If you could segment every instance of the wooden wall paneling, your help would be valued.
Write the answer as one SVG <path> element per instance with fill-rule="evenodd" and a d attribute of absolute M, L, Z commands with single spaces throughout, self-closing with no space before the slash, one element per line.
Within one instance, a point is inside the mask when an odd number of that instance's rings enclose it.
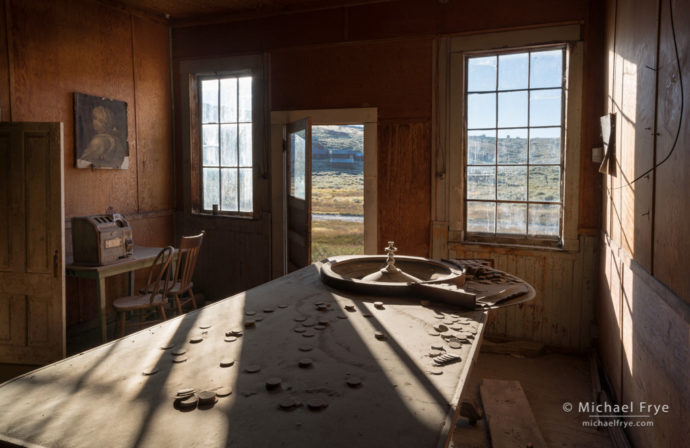
<path fill-rule="evenodd" d="M 23 56 L 14 58 L 13 121 L 48 121 L 63 122 L 65 127 L 65 210 L 67 216 L 101 213 L 111 204 L 118 211 L 126 213 L 137 210 L 136 189 L 136 157 L 132 60 L 131 26 L 128 14 L 98 3 L 84 2 L 79 7 L 79 14 L 73 14 L 74 6 L 65 0 L 53 1 L 42 0 L 20 1 L 11 0 L 13 47 L 13 54 Z M 130 170 L 92 170 L 74 168 L 74 128 L 72 96 L 75 91 L 126 101 L 128 105 L 128 136 L 130 144 Z"/>
<path fill-rule="evenodd" d="M 11 77 L 10 73 L 11 67 L 10 60 L 11 54 L 9 51 L 9 43 L 12 37 L 8 35 L 9 31 L 8 25 L 10 18 L 9 13 L 6 9 L 6 1 L 0 1 L 0 121 L 10 121 L 10 106 L 11 102 L 10 97 L 10 81 Z"/>
<path fill-rule="evenodd" d="M 665 287 L 612 241 L 604 241 L 603 245 L 605 253 L 602 257 L 610 267 L 601 275 L 604 294 L 619 295 L 622 299 L 619 312 L 607 326 L 602 326 L 603 332 L 599 341 L 605 368 L 616 390 L 618 402 L 669 404 L 670 410 L 651 417 L 654 422 L 654 427 L 628 428 L 627 432 L 634 446 L 682 446 L 690 435 L 690 430 L 685 423 L 690 412 L 690 402 L 686 399 L 690 393 L 690 345 L 686 344 L 690 322 L 690 310 L 682 300 Z M 618 330 L 622 334 L 616 335 L 610 330 Z M 618 271 L 609 273 L 608 269 L 615 269 Z M 605 338 L 608 333 L 611 339 Z"/>
<path fill-rule="evenodd" d="M 637 261 L 651 271 L 651 239 L 653 173 L 639 180 L 632 187 L 627 184 L 653 166 L 655 91 L 655 81 L 658 3 L 654 1 L 640 2 L 629 0 L 620 0 L 618 6 L 617 47 L 616 52 L 620 57 L 621 67 L 617 68 L 622 74 L 622 93 L 618 123 L 621 128 L 621 139 L 618 144 L 622 187 L 620 191 L 620 205 L 623 243 Z"/>
<path fill-rule="evenodd" d="M 655 225 L 654 238 L 654 275 L 684 300 L 690 304 L 690 277 L 687 273 L 687 269 L 690 264 L 690 239 L 688 233 L 690 218 L 689 196 L 690 186 L 690 108 L 690 62 L 687 55 L 690 50 L 690 6 L 688 2 L 673 1 L 674 22 L 684 86 L 684 115 L 676 148 L 668 160 L 656 169 Z M 662 3 L 659 65 L 659 96 L 657 114 L 658 125 L 657 150 L 657 163 L 661 162 L 670 152 L 677 132 L 680 117 L 681 101 L 680 84 L 671 29 L 669 2 L 665 0 Z"/>
<path fill-rule="evenodd" d="M 169 61 L 169 34 L 167 25 L 153 23 L 145 19 L 132 16 L 133 62 L 135 94 L 137 139 L 136 143 L 138 156 L 136 169 L 138 184 L 137 196 L 139 210 L 170 210 L 174 207 L 173 194 L 172 115 Z"/>
<path fill-rule="evenodd" d="M 549 251 L 528 249 L 502 248 L 473 245 L 450 245 L 450 256 L 454 258 L 494 258 L 495 267 L 523 278 L 534 287 L 537 293 L 534 300 L 521 305 L 490 311 L 487 323 L 487 336 L 492 337 L 538 341 L 550 346 L 576 351 L 585 351 L 591 347 L 595 288 L 597 281 L 596 262 L 599 236 L 581 236 L 581 250 L 577 252 Z"/>
<path fill-rule="evenodd" d="M 394 240 L 402 253 L 419 256 L 428 256 L 429 246 L 428 238 L 429 232 L 431 192 L 430 187 L 430 135 L 431 131 L 429 122 L 416 122 L 404 123 L 383 121 L 378 124 L 378 158 L 379 176 L 378 180 L 379 226 L 379 247 L 384 247 L 384 242 Z"/>
<path fill-rule="evenodd" d="M 584 44 L 583 71 L 583 91 L 590 92 L 582 97 L 580 180 L 578 225 L 580 233 L 586 233 L 591 235 L 598 234 L 601 225 L 602 205 L 602 177 L 598 171 L 598 163 L 592 162 L 591 155 L 591 148 L 601 146 L 600 127 L 596 117 L 603 115 L 606 103 L 605 88 L 605 53 L 606 49 L 605 40 L 605 17 L 606 1 L 589 1 L 587 19 L 583 27 Z"/>
<path fill-rule="evenodd" d="M 263 215 L 261 219 L 256 221 L 223 219 L 219 223 L 216 217 L 200 215 L 192 215 L 184 220 L 178 221 L 179 231 L 184 235 L 196 234 L 202 230 L 206 231 L 197 264 L 196 273 L 194 278 L 195 292 L 202 292 L 209 298 L 214 300 L 224 298 L 271 280 L 270 252 L 271 248 L 269 235 L 271 224 L 270 215 Z"/>
<path fill-rule="evenodd" d="M 398 119 L 431 119 L 432 40 L 428 37 L 390 41 L 359 43 L 279 50 L 271 51 L 271 105 L 273 110 L 292 110 L 360 107 L 377 107 L 379 120 Z"/>
<path fill-rule="evenodd" d="M 621 323 L 621 291 L 620 286 L 622 281 L 620 271 L 609 245 L 603 242 L 600 258 L 602 267 L 597 310 L 598 336 L 598 349 L 603 367 L 610 381 L 617 399 L 620 401 L 621 392 L 622 354 L 622 347 L 621 340 L 622 334 Z"/>

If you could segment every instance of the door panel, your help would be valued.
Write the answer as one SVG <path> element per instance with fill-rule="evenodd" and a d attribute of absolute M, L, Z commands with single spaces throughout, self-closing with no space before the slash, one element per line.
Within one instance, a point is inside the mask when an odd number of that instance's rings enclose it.
<path fill-rule="evenodd" d="M 288 273 L 311 264 L 311 118 L 308 117 L 287 125 L 286 148 L 286 166 L 287 226 L 286 237 L 287 263 Z"/>
<path fill-rule="evenodd" d="M 62 125 L 58 123 L 0 123 L 0 220 L 3 228 L 0 232 L 0 324 L 5 327 L 0 333 L 0 363 L 43 364 L 60 359 L 65 356 L 64 285 L 64 234 Z"/>

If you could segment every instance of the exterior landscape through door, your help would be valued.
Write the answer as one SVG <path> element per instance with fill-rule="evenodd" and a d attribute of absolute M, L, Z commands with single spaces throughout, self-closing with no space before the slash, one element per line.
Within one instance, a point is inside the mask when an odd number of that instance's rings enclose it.
<path fill-rule="evenodd" d="M 63 195 L 63 143 L 61 123 L 0 123 L 0 363 L 29 364 L 46 364 L 65 357 L 64 226 Z"/>
<path fill-rule="evenodd" d="M 311 139 L 311 118 L 308 117 L 287 125 L 287 129 L 285 141 L 286 157 L 286 218 L 286 247 L 287 271 L 291 272 L 311 264 Z"/>

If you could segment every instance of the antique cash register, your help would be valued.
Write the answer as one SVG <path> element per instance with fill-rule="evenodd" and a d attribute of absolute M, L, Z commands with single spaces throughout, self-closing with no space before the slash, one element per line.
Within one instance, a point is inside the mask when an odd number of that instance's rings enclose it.
<path fill-rule="evenodd" d="M 121 214 L 103 214 L 72 218 L 72 239 L 74 263 L 86 265 L 108 265 L 133 254 L 132 230 L 127 220 Z"/>

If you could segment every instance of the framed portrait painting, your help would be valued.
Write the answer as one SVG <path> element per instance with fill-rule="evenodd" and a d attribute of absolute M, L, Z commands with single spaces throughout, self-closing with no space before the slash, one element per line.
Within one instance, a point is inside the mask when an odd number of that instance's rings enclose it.
<path fill-rule="evenodd" d="M 127 120 L 127 102 L 115 100 L 74 92 L 75 125 L 75 167 L 82 168 L 128 169 L 129 163 L 129 154 Z"/>

